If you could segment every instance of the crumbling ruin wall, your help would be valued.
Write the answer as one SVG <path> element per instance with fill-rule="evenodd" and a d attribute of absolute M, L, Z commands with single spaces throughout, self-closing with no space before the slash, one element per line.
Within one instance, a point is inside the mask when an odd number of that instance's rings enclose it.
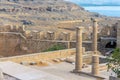
<path fill-rule="evenodd" d="M 0 55 L 1 57 L 8 56 L 13 56 L 27 53 L 27 48 L 25 44 L 26 44 L 26 37 L 24 37 L 24 33 L 25 31 L 24 26 L 16 26 L 10 25 L 12 26 L 9 25 L 5 25 L 7 26 L 0 26 L 0 46 L 1 44 L 0 49 Z"/>
<path fill-rule="evenodd" d="M 21 54 L 25 53 L 24 52 L 22 44 L 24 44 L 24 40 L 20 35 L 16 33 L 15 35 L 15 33 L 11 33 L 3 32 L 4 33 L 0 33 L 0 46 L 1 44 L 0 49 L 0 55 L 3 56 L 11 56 Z"/>

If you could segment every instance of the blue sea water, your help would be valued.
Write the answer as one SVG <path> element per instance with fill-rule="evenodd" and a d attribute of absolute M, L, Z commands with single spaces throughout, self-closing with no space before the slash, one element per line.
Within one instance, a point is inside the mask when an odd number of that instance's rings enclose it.
<path fill-rule="evenodd" d="M 96 12 L 101 14 L 104 15 L 114 17 L 120 17 L 120 0 L 67 0 L 65 1 L 70 1 L 79 5 L 83 7 L 87 10 L 92 12 Z"/>
<path fill-rule="evenodd" d="M 99 13 L 103 15 L 114 17 L 120 17 L 120 6 L 82 6 L 87 10 L 92 12 L 96 12 Z"/>

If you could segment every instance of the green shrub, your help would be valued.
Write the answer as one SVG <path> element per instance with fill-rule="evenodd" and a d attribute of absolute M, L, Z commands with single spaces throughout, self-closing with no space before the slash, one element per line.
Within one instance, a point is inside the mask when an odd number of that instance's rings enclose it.
<path fill-rule="evenodd" d="M 65 48 L 62 44 L 59 44 L 55 45 L 44 51 L 44 52 L 53 51 L 65 49 Z"/>
<path fill-rule="evenodd" d="M 120 78 L 120 48 L 116 48 L 111 56 L 107 58 L 108 64 L 107 63 L 108 69 L 108 70 L 111 69 L 117 76 L 118 77 Z"/>

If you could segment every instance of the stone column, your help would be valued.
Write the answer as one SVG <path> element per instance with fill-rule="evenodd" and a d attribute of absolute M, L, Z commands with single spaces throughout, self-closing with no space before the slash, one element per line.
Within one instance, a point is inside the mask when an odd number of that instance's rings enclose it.
<path fill-rule="evenodd" d="M 34 30 L 32 31 L 33 39 L 37 39 L 37 35 L 38 31 L 36 30 Z"/>
<path fill-rule="evenodd" d="M 94 53 L 92 54 L 97 54 L 97 37 L 98 29 L 98 25 L 96 20 L 93 20 L 93 39 L 92 40 L 93 44 L 92 48 Z"/>
<path fill-rule="evenodd" d="M 19 31 L 19 25 L 16 25 L 16 31 Z"/>
<path fill-rule="evenodd" d="M 49 32 L 48 30 L 47 35 L 48 40 L 53 40 L 54 36 L 54 32 L 50 31 Z"/>
<path fill-rule="evenodd" d="M 83 27 L 77 27 L 76 38 L 76 58 L 75 67 L 75 71 L 78 72 L 82 70 L 82 66 L 83 64 L 82 61 L 83 63 L 82 52 L 82 48 L 83 50 L 82 45 L 82 31 Z"/>
<path fill-rule="evenodd" d="M 69 41 L 72 41 L 72 35 L 73 34 L 69 33 Z"/>
<path fill-rule="evenodd" d="M 117 47 L 120 48 L 120 20 L 119 19 L 116 25 L 117 27 Z"/>
<path fill-rule="evenodd" d="M 53 40 L 56 40 L 57 38 L 57 33 L 55 31 L 54 34 Z"/>
<path fill-rule="evenodd" d="M 67 42 L 68 34 L 67 32 L 63 32 L 63 39 L 65 42 L 66 40 Z"/>
<path fill-rule="evenodd" d="M 67 48 L 70 49 L 71 48 L 70 41 L 68 41 L 67 44 Z"/>
<path fill-rule="evenodd" d="M 97 51 L 98 53 L 97 48 L 97 37 L 98 29 L 98 25 L 96 20 L 93 20 L 93 41 L 92 39 L 93 43 L 93 47 L 92 45 L 93 50 L 92 63 L 92 74 L 94 75 L 98 75 L 99 71 L 99 57 Z"/>
<path fill-rule="evenodd" d="M 23 31 L 25 31 L 25 25 L 23 25 L 22 28 Z"/>
<path fill-rule="evenodd" d="M 3 73 L 1 69 L 0 70 L 0 80 L 4 80 Z"/>
<path fill-rule="evenodd" d="M 85 54 L 85 47 L 82 47 L 82 53 Z"/>
<path fill-rule="evenodd" d="M 97 75 L 99 74 L 99 56 L 97 55 L 93 55 L 92 58 L 92 74 L 96 76 Z"/>

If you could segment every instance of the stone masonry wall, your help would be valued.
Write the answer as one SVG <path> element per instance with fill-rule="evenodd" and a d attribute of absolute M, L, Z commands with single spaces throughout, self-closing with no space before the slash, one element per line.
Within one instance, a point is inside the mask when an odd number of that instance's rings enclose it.
<path fill-rule="evenodd" d="M 37 53 L 30 54 L 26 55 L 17 56 L 11 57 L 0 58 L 0 61 L 11 61 L 19 63 L 24 61 L 27 62 L 33 61 L 37 61 L 37 62 L 42 60 L 42 61 L 46 60 L 44 61 L 49 60 L 50 60 L 58 58 L 66 58 L 71 56 L 75 54 L 76 52 L 76 50 L 74 49 L 64 49 L 66 50 L 61 50 L 49 52 Z M 92 57 L 91 53 L 83 56 L 84 58 L 83 62 L 84 61 L 86 63 L 91 63 L 91 57 Z"/>

